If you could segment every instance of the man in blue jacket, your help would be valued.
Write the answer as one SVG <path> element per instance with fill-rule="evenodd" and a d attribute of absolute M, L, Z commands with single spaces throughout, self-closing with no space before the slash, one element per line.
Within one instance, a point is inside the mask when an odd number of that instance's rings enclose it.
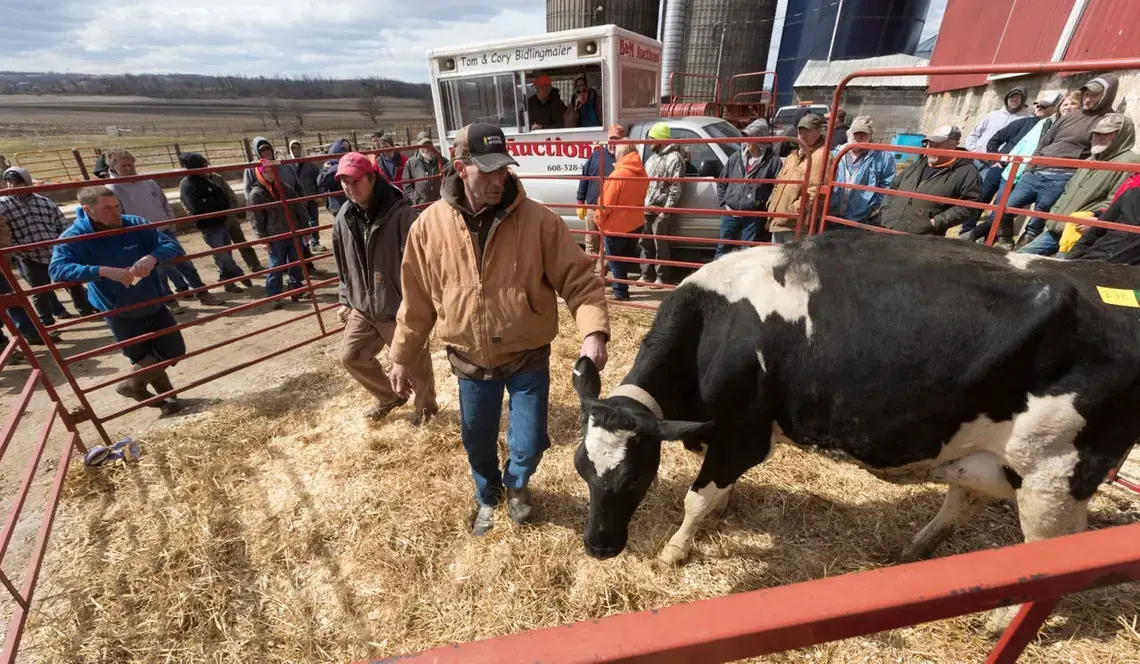
<path fill-rule="evenodd" d="M 838 163 L 835 182 L 889 189 L 896 178 L 896 163 L 893 152 L 881 150 L 850 149 Z M 852 221 L 881 227 L 880 212 L 885 194 L 847 188 L 835 187 L 832 192 L 829 214 Z M 871 116 L 858 116 L 852 123 L 849 137 L 853 143 L 873 143 L 873 122 Z M 832 222 L 827 226 L 828 230 L 853 228 Z M 839 154 L 837 148 L 832 155 Z"/>
<path fill-rule="evenodd" d="M 76 212 L 76 220 L 60 237 L 71 238 L 124 227 L 139 227 L 133 232 L 81 240 L 55 246 L 49 270 L 52 280 L 63 282 L 79 281 L 88 283 L 89 300 L 96 309 L 106 312 L 162 297 L 164 293 L 154 266 L 181 255 L 177 243 L 139 217 L 123 215 L 118 198 L 107 186 L 82 188 L 78 193 L 79 207 Z M 173 389 L 164 368 L 150 370 L 151 365 L 183 356 L 186 350 L 181 332 L 176 330 L 152 339 L 125 346 L 121 351 L 131 362 L 133 370 L 131 377 L 115 386 L 119 394 L 139 402 L 155 396 L 146 388 L 149 383 L 159 395 Z M 176 326 L 176 322 L 164 303 L 151 304 L 105 316 L 105 320 L 115 339 L 121 341 Z M 173 396 L 158 404 L 165 416 L 177 412 L 182 407 Z"/>
<path fill-rule="evenodd" d="M 597 231 L 597 226 L 595 222 L 596 210 L 592 208 L 586 209 L 585 205 L 596 205 L 599 199 L 600 191 L 599 173 L 607 177 L 614 171 L 616 146 L 608 143 L 601 149 L 594 149 L 583 166 L 576 197 L 578 203 L 577 216 L 585 222 L 586 231 Z M 598 255 L 601 244 L 600 236 L 588 233 L 585 237 L 586 252 L 592 256 Z M 610 141 L 626 138 L 623 125 L 615 124 L 610 127 L 606 139 Z M 598 268 L 601 272 L 601 261 L 598 259 Z"/>

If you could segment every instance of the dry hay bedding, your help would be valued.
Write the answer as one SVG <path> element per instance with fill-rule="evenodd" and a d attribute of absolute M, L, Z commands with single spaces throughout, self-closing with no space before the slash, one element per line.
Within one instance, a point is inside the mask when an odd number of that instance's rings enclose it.
<path fill-rule="evenodd" d="M 444 414 L 424 431 L 409 426 L 406 410 L 385 424 L 369 427 L 359 415 L 368 398 L 335 364 L 335 354 L 285 384 L 215 408 L 193 421 L 145 435 L 145 457 L 131 470 L 71 471 L 38 602 L 25 641 L 25 661 L 64 662 L 343 661 L 380 656 L 888 565 L 891 556 L 939 508 L 941 487 L 892 487 L 855 468 L 784 446 L 739 484 L 725 520 L 704 525 L 688 566 L 664 570 L 654 557 L 681 520 L 684 494 L 700 460 L 675 443 L 666 446 L 658 481 L 637 514 L 626 554 L 603 563 L 584 556 L 580 541 L 587 494 L 571 463 L 579 432 L 579 413 L 568 375 L 578 347 L 564 311 L 561 336 L 554 346 L 551 424 L 553 444 L 534 483 L 540 523 L 517 528 L 500 512 L 493 532 L 480 540 L 466 534 L 473 492 L 459 438 L 454 384 L 441 353 L 434 356 Z M 1097 591 L 1065 601 L 1023 662 L 1139 662 L 1139 599 L 1134 586 Z M 992 642 L 977 635 L 976 619 L 966 617 L 780 654 L 765 662 L 979 662 Z M 1016 542 L 1020 536 L 1013 511 L 995 505 L 943 547 L 940 555 Z M 649 319 L 643 312 L 616 312 L 606 392 L 628 371 Z M 1094 526 L 1133 520 L 1138 503 L 1113 489 L 1093 501 Z"/>

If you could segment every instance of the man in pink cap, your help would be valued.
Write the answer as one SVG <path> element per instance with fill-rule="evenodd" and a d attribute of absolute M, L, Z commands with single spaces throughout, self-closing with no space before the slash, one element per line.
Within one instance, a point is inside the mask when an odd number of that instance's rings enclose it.
<path fill-rule="evenodd" d="M 405 404 L 408 399 L 394 392 L 391 381 L 375 357 L 385 345 L 391 345 L 396 326 L 396 315 L 402 300 L 401 266 L 406 238 L 418 214 L 403 194 L 379 174 L 374 163 L 362 153 L 350 152 L 339 159 L 336 177 L 349 201 L 338 210 L 332 233 L 333 250 L 340 277 L 339 298 L 341 305 L 338 315 L 345 324 L 340 359 L 349 374 L 376 398 L 376 403 L 365 415 L 373 421 L 381 421 L 394 409 Z M 413 424 L 418 425 L 438 411 L 430 353 L 425 347 L 408 368 L 415 376 Z"/>

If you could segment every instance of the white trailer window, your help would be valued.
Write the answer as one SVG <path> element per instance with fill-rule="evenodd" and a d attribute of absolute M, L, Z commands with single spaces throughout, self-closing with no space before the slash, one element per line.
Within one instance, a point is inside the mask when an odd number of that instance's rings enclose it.
<path fill-rule="evenodd" d="M 623 65 L 620 70 L 621 114 L 626 116 L 633 112 L 655 109 L 659 106 L 660 99 L 659 90 L 659 70 L 627 65 Z"/>
<path fill-rule="evenodd" d="M 450 133 L 474 122 L 488 123 L 507 129 L 517 130 L 521 120 L 521 108 L 518 88 L 513 74 L 508 73 L 441 81 L 441 95 L 446 128 Z"/>

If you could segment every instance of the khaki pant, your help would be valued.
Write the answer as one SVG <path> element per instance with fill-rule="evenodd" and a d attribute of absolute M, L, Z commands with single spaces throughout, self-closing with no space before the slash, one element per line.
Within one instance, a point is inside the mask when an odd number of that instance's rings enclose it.
<path fill-rule="evenodd" d="M 379 404 L 386 405 L 397 401 L 399 397 L 392 389 L 389 378 L 375 357 L 385 346 L 391 344 L 396 326 L 395 322 L 374 323 L 356 310 L 352 310 L 345 325 L 340 357 L 341 362 L 350 375 L 378 400 Z M 418 359 L 411 365 L 412 381 L 415 387 L 414 406 L 417 413 L 428 410 L 433 412 L 437 410 L 434 377 L 429 350 L 426 346 Z"/>
<path fill-rule="evenodd" d="M 587 233 L 585 237 L 585 249 L 587 254 L 594 255 L 599 255 L 602 244 L 600 235 L 591 234 Z M 586 212 L 585 225 L 586 231 L 597 231 L 598 228 L 595 222 L 596 210 L 590 209 Z M 599 273 L 604 273 L 605 262 L 600 259 L 596 259 L 596 268 Z"/>

